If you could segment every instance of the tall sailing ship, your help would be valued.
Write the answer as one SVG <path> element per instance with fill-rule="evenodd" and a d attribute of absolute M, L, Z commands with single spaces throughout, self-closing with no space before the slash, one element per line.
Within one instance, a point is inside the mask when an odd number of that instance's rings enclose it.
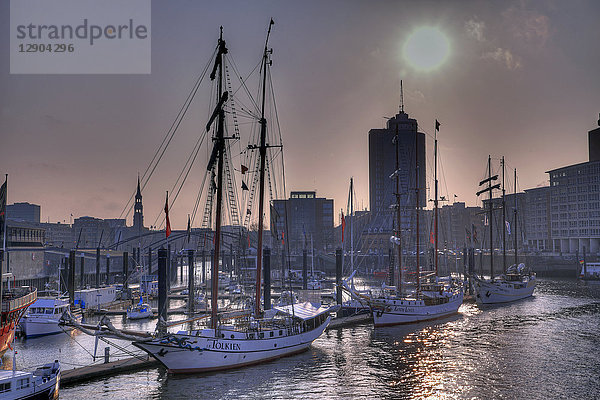
<path fill-rule="evenodd" d="M 478 192 L 477 196 L 488 192 L 488 221 L 490 244 L 490 280 L 474 275 L 473 280 L 476 296 L 476 301 L 481 304 L 490 304 L 507 303 L 532 296 L 537 282 L 535 274 L 522 263 L 518 263 L 517 199 L 516 192 L 516 169 L 515 172 L 515 198 L 513 227 L 514 233 L 514 253 L 515 261 L 513 265 L 506 267 L 506 227 L 504 222 L 500 224 L 502 228 L 504 262 L 503 273 L 496 277 L 494 276 L 493 225 L 494 207 L 492 199 L 492 190 L 500 188 L 500 184 L 492 185 L 492 182 L 498 179 L 497 175 L 492 176 L 491 167 L 491 156 L 488 156 L 488 177 L 480 182 L 480 186 L 487 184 L 487 187 Z M 502 157 L 502 204 L 501 208 L 503 221 L 506 221 L 505 211 L 506 207 L 504 181 L 505 162 Z"/>
<path fill-rule="evenodd" d="M 416 169 L 415 190 L 416 234 L 416 289 L 414 293 L 405 293 L 403 289 L 402 272 L 402 246 L 399 171 L 399 151 L 398 126 L 396 125 L 395 143 L 396 147 L 396 170 L 391 177 L 395 176 L 396 212 L 396 234 L 390 238 L 392 243 L 397 245 L 398 273 L 397 287 L 387 287 L 380 296 L 369 296 L 358 292 L 352 287 L 347 284 L 348 280 L 344 281 L 344 287 L 353 297 L 367 302 L 372 309 L 374 323 L 376 327 L 418 322 L 441 318 L 456 313 L 463 301 L 463 288 L 461 283 L 455 282 L 452 278 L 442 279 L 438 276 L 438 191 L 437 168 L 437 134 L 435 140 L 434 148 L 435 170 L 434 229 L 435 247 L 435 275 L 428 275 L 425 280 L 421 281 L 419 238 L 419 178 L 418 167 Z M 415 164 L 418 166 L 418 154 L 417 147 L 418 134 L 415 130 Z M 436 119 L 435 132 L 439 130 L 439 124 Z M 403 105 L 400 112 L 404 112 Z"/>
<path fill-rule="evenodd" d="M 0 254 L 0 299 L 1 309 L 0 332 L 0 356 L 4 355 L 11 345 L 14 339 L 15 334 L 15 330 L 18 325 L 21 318 L 25 313 L 27 309 L 37 298 L 37 289 L 29 287 L 17 287 L 11 288 L 10 283 L 13 279 L 13 273 L 4 273 L 4 262 L 6 251 L 6 217 L 7 189 L 7 178 L 4 183 L 0 188 L 0 228 L 2 231 L 3 248 Z"/>
<path fill-rule="evenodd" d="M 217 79 L 217 105 L 207 126 L 207 132 L 215 119 L 217 123 L 213 139 L 214 147 L 208 169 L 211 170 L 216 162 L 217 168 L 215 185 L 216 195 L 214 255 L 211 265 L 212 287 L 210 324 L 207 328 L 182 330 L 175 333 L 166 333 L 148 341 L 136 341 L 134 345 L 150 354 L 173 373 L 187 373 L 230 369 L 263 362 L 304 351 L 320 336 L 329 324 L 331 309 L 308 303 L 294 303 L 284 306 L 275 307 L 267 313 L 262 311 L 260 299 L 261 287 L 263 217 L 265 190 L 265 176 L 267 149 L 272 146 L 267 145 L 267 122 L 265 116 L 266 75 L 271 62 L 268 41 L 273 21 L 270 21 L 262 61 L 262 104 L 260 122 L 260 144 L 248 147 L 259 150 L 259 195 L 257 264 L 256 275 L 256 295 L 253 313 L 237 314 L 235 318 L 229 318 L 224 314 L 219 314 L 217 301 L 222 212 L 223 180 L 223 164 L 226 148 L 224 130 L 225 107 L 230 94 L 223 89 L 223 71 L 224 57 L 228 52 L 221 32 L 218 42 L 215 62 L 211 79 Z"/>

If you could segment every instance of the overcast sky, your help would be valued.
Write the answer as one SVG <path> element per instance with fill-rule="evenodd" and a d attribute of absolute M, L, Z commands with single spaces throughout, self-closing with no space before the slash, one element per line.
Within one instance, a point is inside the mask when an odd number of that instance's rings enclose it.
<path fill-rule="evenodd" d="M 287 189 L 292 190 L 317 190 L 317 195 L 335 199 L 335 210 L 345 208 L 350 175 L 355 177 L 359 208 L 368 208 L 368 130 L 385 126 L 385 119 L 399 111 L 399 78 L 404 82 L 405 111 L 419 122 L 422 131 L 432 135 L 435 118 L 441 122 L 439 137 L 442 193 L 474 206 L 477 184 L 485 172 L 487 155 L 506 157 L 508 167 L 519 169 L 520 190 L 547 184 L 547 170 L 587 160 L 587 132 L 596 127 L 600 108 L 600 2 L 596 1 L 267 1 L 220 1 L 208 6 L 199 1 L 152 2 L 152 74 L 146 75 L 9 75 L 9 1 L 0 1 L 0 21 L 3 33 L 0 42 L 0 174 L 9 173 L 9 203 L 25 201 L 42 205 L 42 220 L 69 222 L 70 215 L 117 218 L 134 189 L 138 172 L 144 171 L 192 86 L 214 50 L 220 24 L 224 26 L 228 46 L 240 70 L 248 72 L 259 62 L 269 17 L 275 20 L 270 43 L 274 50 L 272 73 L 286 154 Z M 154 177 L 144 192 L 145 224 L 151 225 L 164 204 L 164 191 L 170 188 L 206 121 L 207 108 L 199 105 L 192 118 L 183 125 Z M 403 46 L 414 31 L 425 26 L 437 28 L 449 41 L 449 57 L 435 69 L 425 71 L 414 67 L 403 55 Z M 174 228 L 185 228 L 201 178 L 192 178 L 171 213 Z M 428 158 L 431 165 L 432 140 L 428 138 Z M 205 164 L 195 169 L 201 174 Z"/>

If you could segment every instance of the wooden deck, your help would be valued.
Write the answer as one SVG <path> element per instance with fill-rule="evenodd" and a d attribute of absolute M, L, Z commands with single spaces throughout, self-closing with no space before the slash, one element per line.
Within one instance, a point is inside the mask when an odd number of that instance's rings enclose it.
<path fill-rule="evenodd" d="M 96 379 L 102 378 L 124 372 L 140 370 L 157 367 L 161 363 L 148 356 L 143 360 L 134 357 L 107 363 L 95 364 L 88 366 L 67 370 L 63 370 L 61 374 L 61 386 L 67 386 Z"/>

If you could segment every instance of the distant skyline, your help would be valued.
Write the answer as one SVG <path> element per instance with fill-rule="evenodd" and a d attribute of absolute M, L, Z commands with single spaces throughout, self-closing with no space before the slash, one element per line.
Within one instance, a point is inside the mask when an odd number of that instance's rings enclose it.
<path fill-rule="evenodd" d="M 221 25 L 241 73 L 248 73 L 260 59 L 266 28 L 271 16 L 275 21 L 269 45 L 274 49 L 272 73 L 284 143 L 288 191 L 316 190 L 319 197 L 334 198 L 335 224 L 340 209 L 346 206 L 350 176 L 354 176 L 358 210 L 368 207 L 368 130 L 385 127 L 385 118 L 397 114 L 400 105 L 399 82 L 403 79 L 405 111 L 419 122 L 420 130 L 427 134 L 428 184 L 431 188 L 434 120 L 442 122 L 439 134 L 441 194 L 476 206 L 477 183 L 484 175 L 488 153 L 495 159 L 505 156 L 508 168 L 518 169 L 520 190 L 548 184 L 548 170 L 588 160 L 587 131 L 597 128 L 600 109 L 600 51 L 599 1 L 319 1 L 287 2 L 271 1 L 207 3 L 174 0 L 167 2 L 152 1 L 152 73 L 147 75 L 9 75 L 9 1 L 1 2 L 0 79 L 0 178 L 9 173 L 8 201 L 40 204 L 42 221 L 70 222 L 70 215 L 117 218 L 136 187 L 138 174 L 143 172 L 213 50 Z M 174 141 L 159 169 L 143 193 L 145 226 L 151 226 L 164 205 L 164 194 L 172 185 L 205 122 L 208 106 L 199 100 Z M 199 163 L 171 213 L 173 229 L 185 229 L 205 164 Z M 412 33 L 426 26 L 443 34 L 431 51 L 439 52 L 440 58 L 429 58 L 427 43 L 418 42 L 404 48 Z M 132 224 L 132 212 L 126 222 Z"/>

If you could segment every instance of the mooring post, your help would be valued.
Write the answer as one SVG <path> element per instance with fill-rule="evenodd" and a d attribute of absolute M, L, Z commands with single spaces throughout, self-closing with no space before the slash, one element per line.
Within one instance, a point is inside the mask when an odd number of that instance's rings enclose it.
<path fill-rule="evenodd" d="M 190 316 L 194 313 L 194 283 L 195 277 L 194 254 L 194 250 L 189 249 L 188 252 L 188 306 Z"/>
<path fill-rule="evenodd" d="M 341 287 L 342 275 L 342 250 L 343 249 L 340 248 L 336 249 L 336 303 L 339 305 L 343 304 L 342 303 L 342 291 Z"/>
<path fill-rule="evenodd" d="M 107 285 L 111 284 L 110 273 L 110 254 L 107 254 L 106 257 L 106 283 Z"/>
<path fill-rule="evenodd" d="M 305 249 L 303 249 L 303 263 L 302 267 L 303 281 L 303 290 L 307 290 L 307 250 Z"/>
<path fill-rule="evenodd" d="M 98 288 L 100 287 L 100 247 L 97 247 L 96 252 L 96 272 L 95 287 Z"/>
<path fill-rule="evenodd" d="M 206 277 L 206 252 L 203 248 L 201 253 L 202 265 L 202 270 L 201 283 L 205 283 Z"/>
<path fill-rule="evenodd" d="M 264 276 L 263 274 L 264 292 L 264 311 L 271 309 L 271 272 L 270 259 L 271 251 L 267 246 L 263 252 L 263 270 Z"/>
<path fill-rule="evenodd" d="M 80 267 L 80 289 L 84 289 L 85 287 L 84 276 L 85 272 L 84 267 L 85 269 L 85 262 L 84 253 L 81 254 Z"/>
<path fill-rule="evenodd" d="M 76 252 L 73 250 L 71 250 L 69 256 L 68 279 L 68 283 L 69 301 L 72 306 L 74 304 L 75 284 L 75 262 Z"/>
<path fill-rule="evenodd" d="M 158 311 L 159 319 L 162 319 L 165 323 L 167 320 L 167 284 L 168 278 L 167 274 L 168 258 L 168 250 L 163 248 L 158 250 Z M 159 323 L 159 333 L 163 333 L 166 332 L 166 328 L 163 324 Z"/>
<path fill-rule="evenodd" d="M 122 293 L 126 293 L 128 288 L 128 277 L 129 279 L 128 272 L 129 271 L 128 264 L 128 256 L 129 256 L 128 252 L 123 252 L 122 255 L 123 278 L 123 280 L 122 285 L 123 283 Z"/>

